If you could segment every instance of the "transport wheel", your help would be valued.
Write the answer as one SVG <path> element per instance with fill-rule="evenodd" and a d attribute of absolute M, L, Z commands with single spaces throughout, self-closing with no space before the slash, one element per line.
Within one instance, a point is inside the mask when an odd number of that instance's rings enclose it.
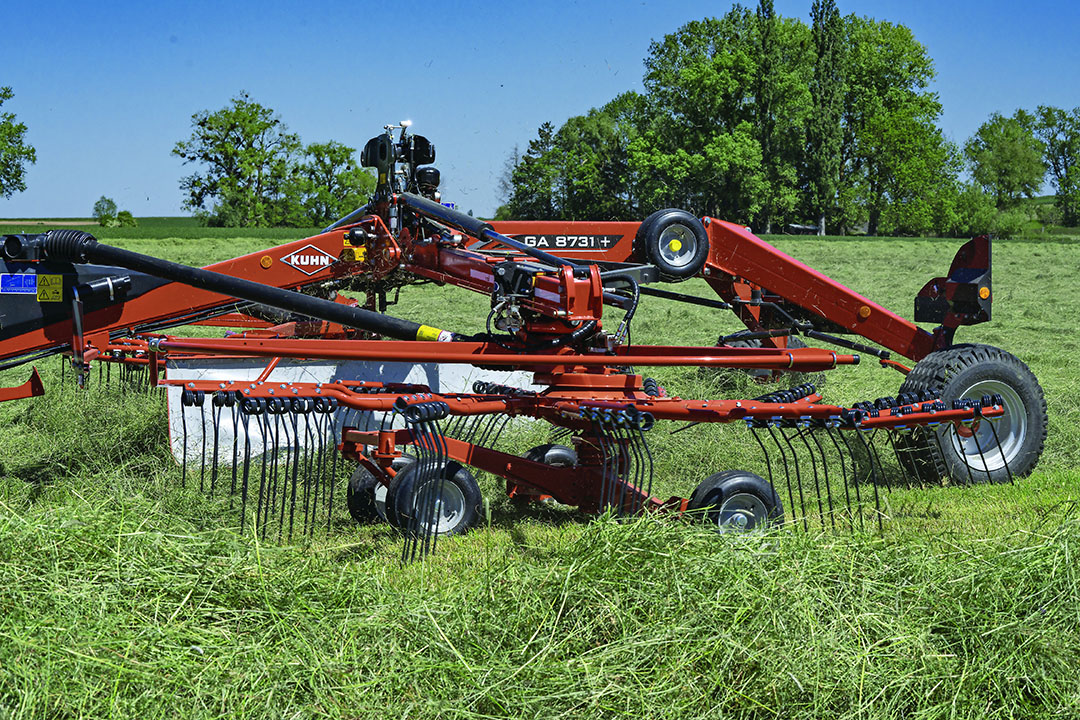
<path fill-rule="evenodd" d="M 524 459 L 549 465 L 554 467 L 563 468 L 576 466 L 578 462 L 577 452 L 570 447 L 558 444 L 544 444 L 532 448 L 523 455 Z M 548 496 L 542 496 L 525 493 L 515 493 L 510 500 L 515 504 L 522 505 L 535 501 L 548 502 L 552 499 Z M 507 487 L 508 495 L 517 485 L 513 481 L 507 480 Z"/>
<path fill-rule="evenodd" d="M 417 477 L 422 464 L 418 462 L 410 465 L 396 476 L 388 488 L 386 508 L 387 519 L 390 524 L 400 528 L 409 527 L 423 512 L 422 503 L 428 498 L 427 490 L 437 494 L 432 498 L 434 513 L 430 523 L 421 517 L 419 531 L 422 535 L 432 531 L 440 536 L 461 535 L 478 524 L 481 516 L 482 496 L 478 485 L 472 474 L 459 463 L 450 460 L 432 473 L 428 472 L 429 477 L 418 486 Z"/>
<path fill-rule="evenodd" d="M 358 465 L 347 485 L 346 501 L 350 514 L 356 522 L 364 524 L 386 519 L 386 513 L 385 509 L 387 490 L 387 486 L 379 482 L 373 474 L 362 465 Z M 415 461 L 415 457 L 403 456 L 392 461 L 392 466 L 395 471 L 400 472 Z"/>
<path fill-rule="evenodd" d="M 676 282 L 696 275 L 704 265 L 709 251 L 708 235 L 700 220 L 685 210 L 669 208 L 654 213 L 647 217 L 638 228 L 636 239 L 637 247 L 643 247 L 647 261 L 658 268 L 663 281 Z"/>
<path fill-rule="evenodd" d="M 1014 476 L 1025 475 L 1033 470 L 1042 454 L 1047 432 L 1047 410 L 1043 392 L 1037 380 L 1025 363 L 1009 353 L 989 345 L 965 344 L 932 353 L 917 363 L 900 388 L 901 392 L 929 390 L 939 394 L 947 405 L 960 398 L 979 399 L 985 395 L 1000 395 L 1004 401 L 1005 416 L 993 421 L 982 420 L 973 427 L 955 431 L 953 424 L 943 425 L 936 429 L 924 428 L 896 438 L 899 457 L 905 468 L 923 482 L 936 483 L 946 476 L 959 483 L 977 482 L 1008 482 L 1010 473 Z M 996 447 L 994 431 L 1001 446 Z"/>
<path fill-rule="evenodd" d="M 765 528 L 770 525 L 783 523 L 783 509 L 778 495 L 770 483 L 763 478 L 751 472 L 739 470 L 730 470 L 711 475 L 699 484 L 689 499 L 687 511 L 702 511 L 705 520 L 722 532 L 739 532 Z"/>
<path fill-rule="evenodd" d="M 577 453 L 570 447 L 557 444 L 544 444 L 535 447 L 526 452 L 523 457 L 529 461 L 540 462 L 556 467 L 574 467 L 578 461 Z"/>

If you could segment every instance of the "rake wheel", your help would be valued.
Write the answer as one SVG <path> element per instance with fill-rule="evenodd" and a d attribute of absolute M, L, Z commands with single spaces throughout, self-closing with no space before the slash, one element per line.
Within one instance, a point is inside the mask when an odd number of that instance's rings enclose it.
<path fill-rule="evenodd" d="M 350 514 L 356 522 L 364 524 L 386 519 L 386 488 L 364 465 L 358 465 L 347 484 L 346 493 L 347 506 Z M 415 462 L 415 458 L 404 455 L 392 461 L 392 468 L 399 473 Z"/>
<path fill-rule="evenodd" d="M 386 514 L 388 523 L 399 528 L 407 528 L 418 519 L 423 523 L 428 522 L 420 517 L 423 509 L 418 506 L 430 484 L 435 484 L 431 489 L 438 493 L 434 501 L 434 527 L 419 528 L 420 534 L 432 530 L 441 537 L 463 534 L 478 524 L 482 515 L 482 495 L 476 480 L 468 470 L 456 461 L 450 461 L 432 472 L 425 473 L 428 477 L 417 484 L 417 476 L 423 468 L 419 462 L 411 464 L 395 476 L 387 491 Z"/>
<path fill-rule="evenodd" d="M 918 363 L 900 388 L 901 392 L 928 390 L 935 392 L 948 404 L 959 398 L 977 399 L 985 395 L 1000 394 L 1004 401 L 1005 415 L 991 427 L 985 419 L 962 433 L 954 432 L 950 424 L 935 429 L 923 428 L 897 440 L 900 462 L 922 482 L 937 483 L 946 476 L 957 482 L 1008 482 L 1011 476 L 1025 475 L 1033 470 L 1042 452 L 1047 432 L 1047 412 L 1044 394 L 1037 380 L 1026 364 L 1011 354 L 993 346 L 966 343 L 932 353 Z M 996 448 L 994 431 L 1002 446 Z"/>
<path fill-rule="evenodd" d="M 778 495 L 771 484 L 763 478 L 751 472 L 739 470 L 729 470 L 711 475 L 699 484 L 690 497 L 687 508 L 688 512 L 699 511 L 708 523 L 715 526 L 721 532 L 740 532 L 763 528 L 769 525 L 783 523 L 783 509 Z"/>

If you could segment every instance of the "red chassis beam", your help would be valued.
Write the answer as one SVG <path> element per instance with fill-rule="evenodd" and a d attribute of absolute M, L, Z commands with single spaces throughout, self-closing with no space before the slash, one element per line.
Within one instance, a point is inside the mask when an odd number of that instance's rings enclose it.
<path fill-rule="evenodd" d="M 782 252 L 739 225 L 710 218 L 703 218 L 710 241 L 710 253 L 701 274 L 715 291 L 726 300 L 749 295 L 750 285 L 761 288 L 916 362 L 935 350 L 935 340 L 932 334 Z M 634 245 L 638 222 L 590 222 L 510 221 L 492 223 L 496 231 L 557 255 L 589 261 L 624 262 L 646 262 Z"/>

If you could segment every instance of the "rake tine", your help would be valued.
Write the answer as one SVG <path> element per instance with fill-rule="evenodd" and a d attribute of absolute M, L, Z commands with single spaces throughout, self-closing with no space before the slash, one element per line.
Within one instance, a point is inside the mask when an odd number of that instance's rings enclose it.
<path fill-rule="evenodd" d="M 243 403 L 240 407 L 241 414 L 244 418 L 244 429 L 245 433 L 244 452 L 244 466 L 242 478 L 241 495 L 241 534 L 243 533 L 243 529 L 246 516 L 246 504 L 247 500 L 251 453 L 250 430 L 249 430 L 251 418 L 247 413 L 248 402 L 239 397 L 237 401 Z"/>
<path fill-rule="evenodd" d="M 876 455 L 871 446 L 862 435 L 864 431 L 856 429 L 856 434 L 866 451 L 871 464 L 871 476 L 870 481 L 874 491 L 875 505 L 879 527 L 879 531 L 883 531 L 883 524 L 878 487 L 875 476 L 878 473 L 874 462 Z"/>
<path fill-rule="evenodd" d="M 972 432 L 972 437 L 975 442 L 980 458 L 983 464 L 983 470 L 986 474 L 988 483 L 993 483 L 991 476 L 981 445 L 978 438 L 978 434 L 973 425 Z"/>
<path fill-rule="evenodd" d="M 895 443 L 895 435 L 897 431 L 890 429 L 885 429 L 888 442 L 892 449 L 894 457 L 897 462 L 899 468 L 904 479 L 906 488 L 910 490 L 913 486 L 913 481 L 904 468 L 904 463 L 901 461 L 900 452 Z"/>
<path fill-rule="evenodd" d="M 825 484 L 826 492 L 829 508 L 830 522 L 834 531 L 836 527 L 835 518 L 835 509 L 831 492 L 831 486 L 826 455 L 822 446 L 819 440 L 815 429 L 808 427 L 803 434 L 803 441 L 806 445 L 806 436 L 809 435 L 818 449 L 821 458 L 822 468 L 822 478 Z M 814 453 L 810 448 L 812 463 Z M 848 507 L 850 510 L 850 502 L 848 502 Z"/>
<path fill-rule="evenodd" d="M 995 443 L 1001 456 L 1010 484 L 1014 484 L 1013 476 L 1008 464 L 1004 449 L 1001 445 L 998 435 L 996 431 L 995 422 L 991 420 L 986 420 L 993 434 Z"/>
<path fill-rule="evenodd" d="M 206 447 L 207 437 L 206 428 L 205 409 L 202 402 L 198 402 L 200 421 L 201 445 L 200 482 L 199 490 L 201 494 L 204 490 L 204 483 L 206 464 Z"/>
<path fill-rule="evenodd" d="M 780 452 L 784 467 L 787 488 L 791 502 L 793 522 L 797 525 L 798 521 L 796 506 L 794 499 L 794 493 L 791 481 L 790 465 L 788 461 L 787 455 L 777 436 L 779 433 L 775 431 L 775 425 L 766 423 L 766 427 L 772 440 Z M 800 501 L 797 506 L 802 513 L 802 518 L 804 531 L 808 531 L 808 524 L 805 504 L 802 493 L 801 482 L 797 483 Z"/>
<path fill-rule="evenodd" d="M 801 476 L 801 472 L 797 452 L 791 442 L 789 435 L 783 431 L 784 427 L 778 427 L 778 435 L 784 440 L 792 454 L 792 461 L 791 463 L 795 470 L 796 482 L 800 499 L 800 505 L 803 511 L 804 526 L 804 530 L 808 530 L 807 514 L 805 496 Z M 820 507 L 820 494 L 818 494 L 818 501 Z"/>
<path fill-rule="evenodd" d="M 212 498 L 215 493 L 219 462 L 218 458 L 219 450 L 219 432 L 221 415 L 223 404 L 223 396 L 215 393 L 211 407 L 211 420 L 213 424 L 213 449 L 211 473 L 210 495 Z"/>
<path fill-rule="evenodd" d="M 335 489 L 337 485 L 337 465 L 339 453 L 337 451 L 337 441 L 340 436 L 336 432 L 336 415 L 332 414 L 328 419 L 329 433 L 328 444 L 329 442 L 328 452 L 330 459 L 330 471 L 328 477 L 329 486 L 327 490 L 328 507 L 327 510 L 327 531 L 330 531 L 333 513 L 333 501 Z"/>
<path fill-rule="evenodd" d="M 747 427 L 748 430 L 761 449 L 766 463 L 766 468 L 769 485 L 773 488 L 774 502 L 778 501 L 770 459 L 767 451 L 763 442 L 759 436 L 756 429 L 753 425 L 751 420 L 747 420 Z"/>
<path fill-rule="evenodd" d="M 291 489 L 291 497 L 289 513 L 289 529 L 288 538 L 291 543 L 294 526 L 294 520 L 296 504 L 299 469 L 300 441 L 299 430 L 298 426 L 299 418 L 295 406 L 291 415 L 293 434 L 293 443 Z"/>
<path fill-rule="evenodd" d="M 806 440 L 804 429 L 796 429 L 793 434 L 795 438 L 800 439 L 807 450 L 810 456 L 819 513 L 819 519 L 823 531 L 825 528 L 825 514 L 820 485 L 820 481 L 817 467 L 817 463 L 812 449 Z M 830 517 L 832 509 L 830 495 Z M 833 520 L 833 529 L 835 529 L 835 524 Z M 791 442 L 789 437 L 787 443 Z"/>
<path fill-rule="evenodd" d="M 182 472 L 181 484 L 182 488 L 186 488 L 187 459 L 188 437 L 188 433 L 186 419 L 186 413 L 184 400 L 185 395 L 188 391 L 181 389 L 180 413 L 182 428 L 182 458 L 181 462 Z"/>
<path fill-rule="evenodd" d="M 231 459 L 230 507 L 231 510 L 236 490 L 238 472 L 237 467 L 238 440 L 240 409 L 239 404 L 241 399 L 235 394 L 231 395 L 232 403 L 230 406 L 232 422 L 233 440 Z"/>
<path fill-rule="evenodd" d="M 844 487 L 846 501 L 849 507 L 851 506 L 850 499 L 849 480 L 844 455 L 836 438 L 836 434 L 832 426 L 826 424 L 826 433 L 835 447 L 840 464 Z M 856 498 L 857 514 L 859 519 L 860 530 L 864 530 L 861 495 L 859 483 L 855 481 L 854 485 Z M 852 474 L 855 474 L 853 458 L 852 460 Z M 854 527 L 854 522 L 852 518 L 852 530 Z"/>

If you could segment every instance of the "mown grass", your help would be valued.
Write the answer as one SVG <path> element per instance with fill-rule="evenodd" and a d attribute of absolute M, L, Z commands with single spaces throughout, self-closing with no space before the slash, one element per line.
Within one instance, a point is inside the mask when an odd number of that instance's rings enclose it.
<path fill-rule="evenodd" d="M 385 526 L 357 527 L 336 515 L 331 533 L 289 543 L 263 543 L 239 531 L 227 500 L 180 490 L 168 455 L 160 399 L 144 393 L 58 391 L 56 365 L 45 367 L 50 396 L 0 407 L 0 716 L 387 717 L 1068 717 L 1080 714 L 1080 604 L 1078 596 L 1080 416 L 1074 319 L 1080 308 L 1071 274 L 1080 263 L 1076 245 L 1017 243 L 995 245 L 995 318 L 991 324 L 961 330 L 959 339 L 997 344 L 1026 360 L 1043 382 L 1052 420 L 1047 450 L 1037 472 L 1013 485 L 895 490 L 884 497 L 889 518 L 884 534 L 780 532 L 748 538 L 720 537 L 688 524 L 658 518 L 621 522 L 550 509 L 515 512 L 485 477 L 492 524 L 464 537 L 443 543 L 423 564 L 398 565 L 399 541 Z M 781 248 L 904 315 L 925 280 L 946 270 L 957 243 L 937 240 L 829 241 L 778 238 Z M 703 426 L 674 435 L 661 425 L 652 432 L 659 494 L 685 494 L 709 472 L 761 463 L 739 429 Z M 635 342 L 708 343 L 736 326 L 728 316 L 654 300 L 643 307 L 635 324 Z M 462 291 L 428 286 L 404 292 L 394 314 L 465 330 L 479 327 L 487 300 Z M 261 247 L 261 241 L 219 238 L 185 242 L 143 237 L 117 244 L 201 265 Z M 902 378 L 894 371 L 868 364 L 829 373 L 826 399 L 842 402 L 894 393 Z M 669 391 L 689 398 L 757 394 L 761 389 L 743 379 L 676 367 L 656 374 Z M 510 441 L 520 451 L 543 439 L 543 429 L 529 428 Z M 25 379 L 21 370 L 3 373 L 4 385 Z M 679 289 L 707 294 L 705 286 L 688 282 Z"/>

